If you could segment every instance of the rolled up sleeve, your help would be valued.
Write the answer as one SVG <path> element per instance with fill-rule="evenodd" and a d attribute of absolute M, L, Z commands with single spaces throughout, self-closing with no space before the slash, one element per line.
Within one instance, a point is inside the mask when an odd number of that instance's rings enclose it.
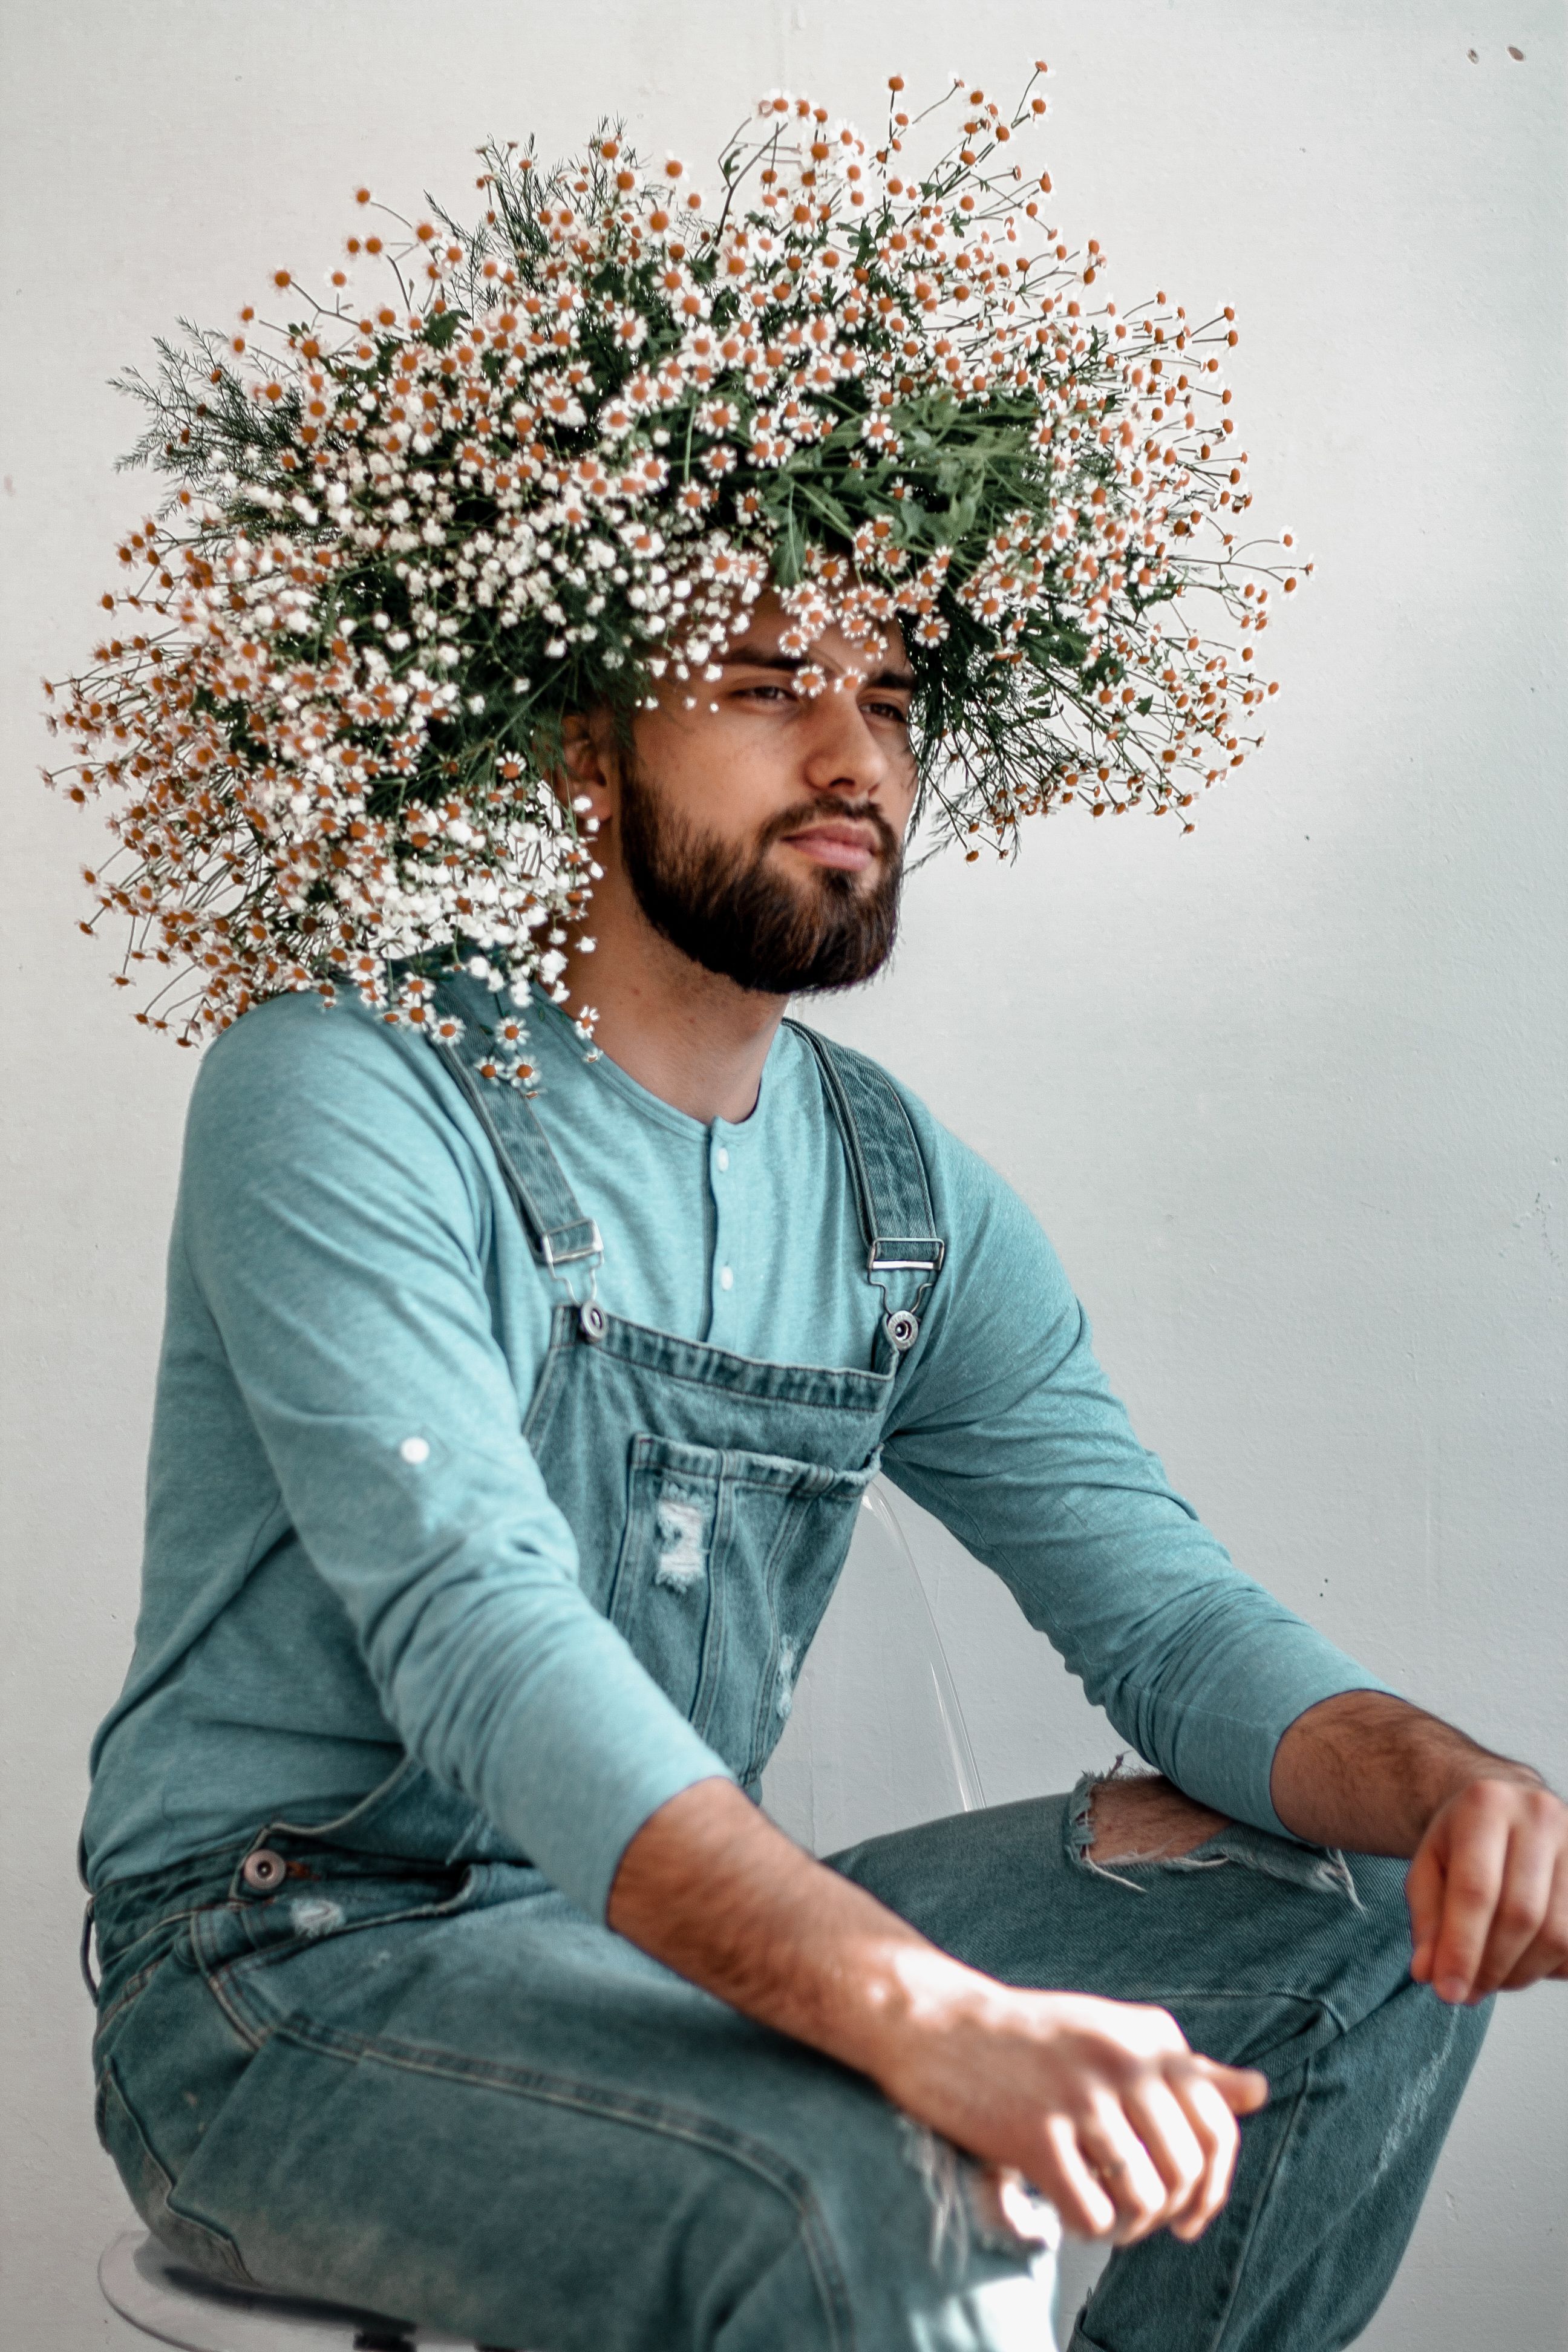
<path fill-rule="evenodd" d="M 1095 1702 L 1138 1753 L 1195 1799 L 1251 1824 L 1288 1835 L 1269 1795 L 1272 1761 L 1283 1732 L 1310 1706 L 1346 1690 L 1388 1688 L 1238 1569 L 1138 1439 L 1094 1356 L 1088 1322 L 1049 1243 L 1026 1208 L 994 1172 L 928 1120 L 929 1151 L 942 1179 L 942 1208 L 952 1241 L 904 1409 L 885 1455 L 888 1474 L 1006 1581 L 1031 1624 L 1047 1634 Z"/>
<path fill-rule="evenodd" d="M 471 1801 L 591 1916 L 601 1916 L 624 1848 L 658 1805 L 698 1780 L 733 1776 L 672 1705 L 580 1588 L 574 1538 L 521 1433 L 519 1375 L 496 1337 L 484 1257 L 490 1199 L 477 1157 L 415 1055 L 360 1017 L 300 998 L 247 1017 L 208 1055 L 193 1101 L 176 1231 L 300 1543 L 348 1615 L 384 1712 L 409 1753 Z"/>

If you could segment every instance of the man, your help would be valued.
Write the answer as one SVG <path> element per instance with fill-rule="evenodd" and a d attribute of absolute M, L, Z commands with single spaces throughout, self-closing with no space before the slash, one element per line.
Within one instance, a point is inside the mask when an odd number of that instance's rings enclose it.
<path fill-rule="evenodd" d="M 495 1006 L 477 981 L 444 985 L 451 1049 L 302 996 L 261 1005 L 212 1049 L 192 1107 L 152 1467 L 146 1597 L 131 1680 L 100 1741 L 86 1842 L 105 1973 L 99 2048 L 101 2130 L 149 2222 L 201 2268 L 528 2347 L 995 2347 L 1048 2343 L 1048 2216 L 1120 2249 L 1073 2334 L 1074 2352 L 1302 2352 L 1351 2340 L 1390 2280 L 1480 2038 L 1488 1997 L 1568 1969 L 1568 1811 L 1538 1779 L 1387 1692 L 1236 1572 L 1129 1433 L 1044 1236 L 1002 1182 L 876 1068 L 783 1023 L 791 994 L 867 979 L 889 953 L 914 783 L 909 673 L 896 629 L 870 654 L 831 629 L 810 650 L 828 686 L 809 693 L 767 596 L 698 703 L 672 686 L 624 737 L 598 711 L 571 722 L 564 787 L 590 804 L 604 872 L 567 982 L 598 1010 L 592 1051 L 560 1011 L 530 1007 L 532 1105 L 472 1075 Z M 775 1830 L 752 1801 L 797 1671 L 878 1464 L 999 1571 L 1159 1777 L 961 1817 L 816 1862 Z"/>

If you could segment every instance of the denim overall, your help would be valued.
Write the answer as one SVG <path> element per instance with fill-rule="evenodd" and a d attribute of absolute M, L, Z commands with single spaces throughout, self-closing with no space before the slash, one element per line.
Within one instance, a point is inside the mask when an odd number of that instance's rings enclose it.
<path fill-rule="evenodd" d="M 327 1823 L 261 1820 L 250 1837 L 100 1892 L 99 2128 L 141 2213 L 182 2261 L 227 2284 L 304 2295 L 535 2352 L 1050 2352 L 1051 2246 L 1001 2214 L 981 2168 L 893 2106 L 867 2077 L 752 2021 L 581 1913 L 465 1799 L 409 1759 L 352 1811 Z M 1003 1805 L 869 1842 L 830 1864 L 992 1978 L 1167 2005 L 1199 2048 L 1269 2072 L 1274 2099 L 1247 2127 L 1233 2197 L 1196 2248 L 1161 2236 L 1118 2255 L 1073 2329 L 1072 2352 L 1315 2352 L 1360 2332 L 1399 2257 L 1484 2021 L 1411 1983 L 1398 1865 L 1357 1858 L 1354 1887 L 1317 1852 L 1234 1825 L 1179 1863 L 1092 1865 L 1083 1796 Z M 584 1591 L 751 1793 L 788 1715 L 797 1670 L 836 1583 L 943 1255 L 920 1151 L 896 1092 L 874 1066 L 806 1031 L 853 1175 L 879 1315 L 870 1365 L 823 1369 L 748 1360 L 609 1316 L 594 1291 L 602 1252 L 526 1099 L 450 1066 L 495 1150 L 537 1258 L 562 1295 L 524 1428 L 550 1492 L 577 1536 Z"/>
<path fill-rule="evenodd" d="M 595 1297 L 602 1237 L 580 1207 L 526 1096 L 479 1079 L 469 1065 L 482 1048 L 471 1021 L 447 1064 L 489 1141 L 538 1261 L 558 1288 L 549 1347 L 522 1427 L 549 1493 L 576 1536 L 584 1593 L 621 1632 L 644 1668 L 753 1797 L 791 1708 L 795 1678 L 846 1560 L 861 1498 L 879 1467 L 880 1442 L 904 1362 L 920 1342 L 920 1312 L 944 1258 L 919 1145 L 895 1089 L 875 1065 L 805 1028 L 852 1171 L 866 1247 L 865 1279 L 881 1294 L 873 1361 L 869 1368 L 824 1368 L 754 1360 L 607 1315 Z M 408 1758 L 350 1813 L 313 1830 L 337 1846 L 428 1861 L 520 1860 L 479 1808 Z M 274 1829 L 307 1835 L 307 1824 L 278 1822 Z"/>

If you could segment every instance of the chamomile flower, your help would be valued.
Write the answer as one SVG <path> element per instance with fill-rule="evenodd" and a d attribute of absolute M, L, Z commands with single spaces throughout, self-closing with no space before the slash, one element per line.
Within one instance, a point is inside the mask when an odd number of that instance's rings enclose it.
<path fill-rule="evenodd" d="M 125 982 L 154 976 L 146 1024 L 197 1043 L 272 992 L 354 988 L 389 1021 L 440 1036 L 433 975 L 465 963 L 510 999 L 483 1063 L 500 1082 L 530 1083 L 522 1012 L 531 984 L 563 991 L 562 940 L 580 938 L 595 880 L 591 814 L 562 804 L 550 782 L 564 715 L 599 699 L 628 713 L 704 683 L 770 583 L 784 606 L 784 648 L 805 656 L 831 625 L 866 646 L 900 625 L 917 681 L 911 728 L 928 818 L 964 847 L 1011 853 L 1026 820 L 1068 804 L 1184 813 L 1260 743 L 1271 581 L 1291 596 L 1311 564 L 1247 532 L 1246 459 L 1220 361 L 1237 338 L 1229 305 L 1196 321 L 1165 295 L 1125 315 L 1097 292 L 1108 257 L 1054 226 L 1051 178 L 1026 152 L 1044 109 L 1038 69 L 1011 110 L 955 76 L 952 138 L 940 148 L 942 108 L 911 110 L 894 75 L 886 131 L 875 145 L 808 97 L 773 90 L 721 163 L 722 203 L 708 205 L 680 155 L 644 165 L 611 125 L 553 170 L 512 143 L 486 149 L 475 225 L 401 216 L 363 185 L 317 299 L 285 268 L 232 325 L 168 351 L 136 457 L 172 480 L 164 509 L 124 532 L 92 665 L 50 692 L 49 725 L 70 756 L 49 778 L 74 800 L 105 799 L 115 848 L 89 878 L 100 919 L 127 929 Z M 799 690 L 824 691 L 826 672 L 807 661 Z"/>

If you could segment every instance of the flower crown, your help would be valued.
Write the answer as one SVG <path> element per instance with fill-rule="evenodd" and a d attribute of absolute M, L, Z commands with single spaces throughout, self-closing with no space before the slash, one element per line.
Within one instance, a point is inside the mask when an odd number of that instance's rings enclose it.
<path fill-rule="evenodd" d="M 117 854 L 89 882 L 105 911 L 131 919 L 126 964 L 169 968 L 142 1021 L 193 1043 L 276 992 L 352 985 L 392 1019 L 433 1027 L 432 973 L 463 961 L 524 1002 L 531 983 L 563 1001 L 563 961 L 597 877 L 589 821 L 554 786 L 565 717 L 606 703 L 624 723 L 661 693 L 695 706 L 764 587 L 782 600 L 787 649 L 804 656 L 830 624 L 861 645 L 899 624 L 917 681 L 913 717 L 923 820 L 966 849 L 1014 852 L 1022 820 L 1063 803 L 1184 813 L 1262 740 L 1255 638 L 1268 625 L 1271 581 L 1296 587 L 1289 541 L 1236 545 L 1248 497 L 1218 353 L 1237 340 L 1229 308 L 1197 324 L 1162 293 L 1125 313 L 1092 295 L 1106 257 L 1094 238 L 1078 254 L 1043 220 L 1051 178 L 1014 158 L 1044 111 L 1039 67 L 1011 113 L 958 83 L 961 131 L 921 166 L 895 77 L 887 140 L 876 149 L 806 99 L 772 94 L 723 152 L 712 205 L 674 156 L 650 167 L 603 125 L 582 157 L 547 171 L 512 143 L 482 149 L 482 217 L 401 219 L 358 189 L 363 220 L 318 299 L 279 268 L 272 299 L 289 318 L 160 341 L 157 379 L 123 379 L 153 414 L 127 462 L 174 475 L 179 488 L 118 551 L 133 584 L 102 599 L 114 631 L 50 716 L 76 757 L 47 776 L 79 801 L 110 789 Z M 1190 609 L 1202 589 L 1213 635 Z"/>

